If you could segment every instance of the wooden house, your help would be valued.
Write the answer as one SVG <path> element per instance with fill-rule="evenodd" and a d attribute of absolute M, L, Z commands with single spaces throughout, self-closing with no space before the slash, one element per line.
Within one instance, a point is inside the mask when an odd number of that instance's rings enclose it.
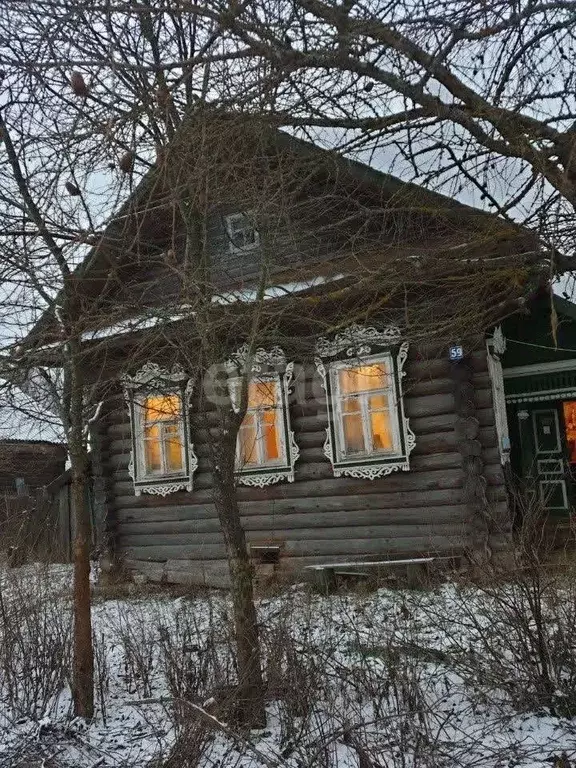
<path fill-rule="evenodd" d="M 237 446 L 237 495 L 253 559 L 265 569 L 291 574 L 313 564 L 469 553 L 488 558 L 509 547 L 511 522 L 503 465 L 508 460 L 503 379 L 498 333 L 486 346 L 486 332 L 517 311 L 551 270 L 533 235 L 493 216 L 297 140 L 257 122 L 212 117 L 209 132 L 200 120 L 179 134 L 113 219 L 77 273 L 77 315 L 84 341 L 86 376 L 99 404 L 91 439 L 96 511 L 113 557 L 154 579 L 220 585 L 228 582 L 224 544 L 213 501 L 211 438 L 215 408 L 206 384 L 206 357 L 221 358 L 234 408 L 235 379 L 249 367 L 248 403 Z M 54 356 L 60 340 L 57 325 L 48 313 L 29 339 L 36 349 Z M 245 351 L 258 313 L 258 332 L 253 356 Z M 208 330 L 219 346 L 205 344 Z"/>
<path fill-rule="evenodd" d="M 525 310 L 507 318 L 498 329 L 495 352 L 502 364 L 502 386 L 507 407 L 501 414 L 500 439 L 504 461 L 509 468 L 511 489 L 517 497 L 517 523 L 530 507 L 535 508 L 547 516 L 553 528 L 569 528 L 575 501 L 576 461 L 576 304 L 542 289 L 532 297 Z"/>
<path fill-rule="evenodd" d="M 54 531 L 56 514 L 52 514 L 53 510 L 51 487 L 64 472 L 67 452 L 66 445 L 39 440 L 1 439 L 0 444 L 0 551 L 2 555 L 10 555 L 9 560 L 12 564 L 23 562 L 26 556 L 51 556 L 60 553 L 60 526 Z"/>

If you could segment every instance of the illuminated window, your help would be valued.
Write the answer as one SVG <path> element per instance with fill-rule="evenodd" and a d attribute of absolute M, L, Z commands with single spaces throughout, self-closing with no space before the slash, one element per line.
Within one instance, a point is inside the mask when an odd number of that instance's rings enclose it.
<path fill-rule="evenodd" d="M 271 377 L 255 379 L 248 384 L 248 399 L 246 413 L 239 430 L 236 461 L 238 472 L 259 467 L 275 467 L 286 463 L 286 445 L 284 433 L 284 412 L 280 377 L 275 375 Z M 232 384 L 236 404 L 240 395 L 241 380 L 235 380 Z"/>
<path fill-rule="evenodd" d="M 563 409 L 566 439 L 568 446 L 570 464 L 576 464 L 576 401 L 567 401 L 563 403 Z"/>
<path fill-rule="evenodd" d="M 142 407 L 142 432 L 146 475 L 167 475 L 181 472 L 184 465 L 184 443 L 182 431 L 181 404 L 181 397 L 176 394 L 147 396 L 144 400 Z"/>
<path fill-rule="evenodd" d="M 399 344 L 396 356 L 389 351 L 371 354 L 369 345 L 346 334 L 332 341 L 322 339 L 318 344 L 316 363 L 327 393 L 328 427 L 324 452 L 332 463 L 335 477 L 345 476 L 372 479 L 386 475 L 394 470 L 409 470 L 409 455 L 415 444 L 415 439 L 404 413 L 401 384 L 403 365 L 406 359 L 408 346 L 406 342 Z M 358 348 L 358 358 L 326 362 L 323 358 L 340 355 L 342 350 L 349 355 Z M 372 329 L 368 329 L 376 344 L 385 333 Z"/>
<path fill-rule="evenodd" d="M 149 363 L 133 376 L 125 376 L 124 381 L 132 428 L 132 454 L 130 469 L 137 495 L 143 492 L 164 495 L 179 490 L 192 490 L 192 476 L 198 464 L 189 436 L 188 411 L 183 405 L 189 401 L 189 379 L 179 367 L 168 371 L 155 364 Z"/>
<path fill-rule="evenodd" d="M 357 365 L 346 363 L 335 363 L 331 371 L 334 389 L 334 403 L 335 407 L 337 458 L 341 460 L 349 458 L 371 456 L 377 454 L 396 454 L 399 446 L 394 389 L 391 373 L 391 359 L 383 358 L 369 364 Z"/>
<path fill-rule="evenodd" d="M 246 411 L 238 433 L 236 453 L 236 467 L 238 483 L 260 487 L 285 480 L 292 482 L 295 476 L 294 466 L 299 454 L 290 425 L 290 416 L 288 404 L 288 393 L 293 374 L 293 363 L 288 363 L 282 350 L 277 347 L 271 350 L 257 349 L 252 362 L 257 366 L 252 371 L 248 384 Z M 234 411 L 239 412 L 244 376 L 248 377 L 245 365 L 246 348 L 242 347 L 229 362 L 229 388 Z"/>
<path fill-rule="evenodd" d="M 233 252 L 239 252 L 252 250 L 258 247 L 259 243 L 259 234 L 254 225 L 251 215 L 248 213 L 235 213 L 225 217 L 225 225 L 228 238 L 229 250 Z"/>

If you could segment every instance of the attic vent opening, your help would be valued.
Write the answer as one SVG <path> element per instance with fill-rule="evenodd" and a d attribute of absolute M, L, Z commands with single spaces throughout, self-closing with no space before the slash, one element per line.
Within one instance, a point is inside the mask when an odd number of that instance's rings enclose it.
<path fill-rule="evenodd" d="M 266 565 L 275 565 L 279 563 L 280 559 L 280 546 L 274 545 L 250 545 L 250 553 L 253 560 L 259 564 Z"/>

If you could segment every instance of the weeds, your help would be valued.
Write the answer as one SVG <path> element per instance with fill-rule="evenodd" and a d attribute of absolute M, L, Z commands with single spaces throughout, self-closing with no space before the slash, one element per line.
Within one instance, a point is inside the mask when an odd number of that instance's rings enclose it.
<path fill-rule="evenodd" d="M 0 591 L 0 670 L 2 678 L 1 694 L 4 705 L 19 716 L 37 719 L 52 713 L 57 709 L 60 696 L 68 683 L 71 660 L 71 609 L 67 601 L 58 593 L 45 588 L 46 584 L 42 573 L 28 571 L 24 577 L 12 572 L 9 580 L 4 579 Z"/>
<path fill-rule="evenodd" d="M 556 717 L 573 716 L 576 681 L 576 592 L 571 573 L 547 568 L 526 549 L 512 567 L 492 572 L 488 581 L 448 583 L 433 590 L 338 594 L 324 599 L 305 590 L 290 590 L 258 603 L 270 729 L 258 734 L 231 731 L 226 716 L 234 701 L 237 680 L 227 596 L 221 593 L 177 598 L 139 592 L 136 598 L 97 603 L 94 610 L 98 719 L 94 727 L 114 736 L 123 768 L 144 767 L 155 753 L 154 768 L 230 768 L 244 766 L 272 768 L 438 768 L 519 765 L 526 760 L 555 759 L 565 751 L 568 764 L 574 759 L 571 737 L 545 745 L 532 742 L 519 729 L 516 712 L 543 712 Z M 49 713 L 61 723 L 68 695 L 70 615 L 67 596 L 49 586 L 48 575 L 20 578 L 13 571 L 0 590 L 0 689 L 7 732 L 23 717 L 39 721 Z M 66 753 L 66 738 L 76 751 L 86 749 L 87 737 L 62 725 L 26 731 L 31 756 L 41 754 L 43 743 Z M 144 733 L 149 742 L 145 754 L 136 751 Z M 61 762 L 64 768 L 82 764 Z"/>

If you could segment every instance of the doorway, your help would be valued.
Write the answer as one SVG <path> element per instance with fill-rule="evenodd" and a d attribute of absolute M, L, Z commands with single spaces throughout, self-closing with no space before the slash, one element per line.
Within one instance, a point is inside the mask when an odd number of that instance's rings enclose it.
<path fill-rule="evenodd" d="M 515 409 L 518 434 L 519 451 L 515 451 L 515 469 L 522 479 L 525 491 L 549 513 L 561 517 L 568 517 L 574 505 L 576 469 L 576 400 L 518 404 Z"/>

